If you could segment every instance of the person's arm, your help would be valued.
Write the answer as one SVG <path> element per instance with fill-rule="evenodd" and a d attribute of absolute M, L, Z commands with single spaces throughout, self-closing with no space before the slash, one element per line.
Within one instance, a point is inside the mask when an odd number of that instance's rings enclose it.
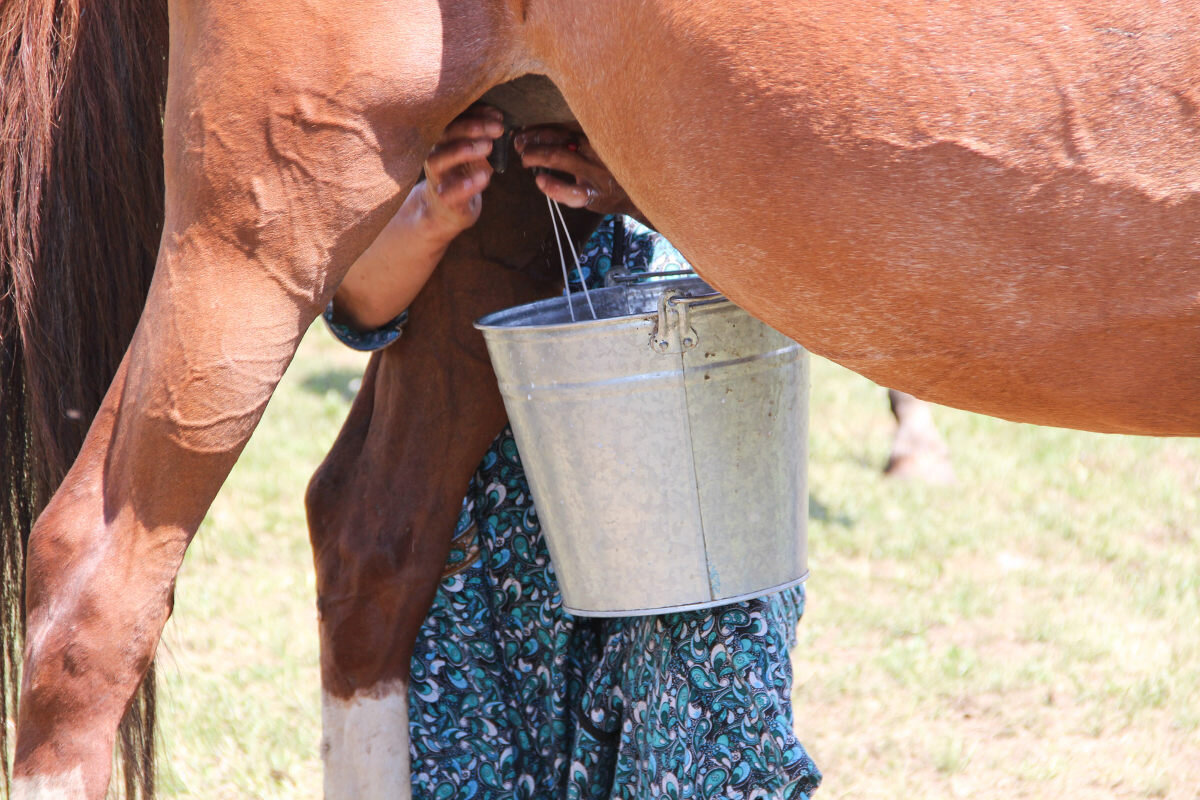
<path fill-rule="evenodd" d="M 415 185 L 392 220 L 349 270 L 332 299 L 333 321 L 361 331 L 369 331 L 386 325 L 408 307 L 441 259 L 453 238 L 477 222 L 482 206 L 481 196 L 493 173 L 487 161 L 494 139 L 504 133 L 502 112 L 488 106 L 476 105 L 450 124 L 425 163 L 425 178 Z"/>

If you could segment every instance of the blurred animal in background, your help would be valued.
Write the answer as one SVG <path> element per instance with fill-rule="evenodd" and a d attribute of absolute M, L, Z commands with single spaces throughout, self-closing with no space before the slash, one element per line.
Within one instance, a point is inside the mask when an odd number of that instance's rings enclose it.
<path fill-rule="evenodd" d="M 931 404 L 900 391 L 889 389 L 888 394 L 890 408 L 897 423 L 889 456 L 884 469 L 884 475 L 894 478 L 916 480 L 935 485 L 949 485 L 955 482 L 955 474 L 949 448 L 939 431 L 933 418 Z"/>

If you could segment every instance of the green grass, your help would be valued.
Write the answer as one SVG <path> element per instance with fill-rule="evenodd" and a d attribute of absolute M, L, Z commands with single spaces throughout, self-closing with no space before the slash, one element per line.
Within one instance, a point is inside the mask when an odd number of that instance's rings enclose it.
<path fill-rule="evenodd" d="M 1200 441 L 1101 436 L 1017 425 L 941 408 L 935 415 L 954 453 L 959 485 L 944 489 L 885 481 L 879 477 L 892 429 L 882 388 L 819 359 L 813 368 L 809 606 L 794 654 L 796 729 L 827 777 L 818 798 L 964 797 L 983 798 L 1200 797 Z M 335 435 L 363 362 L 315 328 L 307 339 L 253 440 L 215 504 L 187 558 L 161 657 L 164 794 L 169 797 L 304 798 L 320 796 L 318 680 L 313 578 L 301 503 L 304 484 Z"/>

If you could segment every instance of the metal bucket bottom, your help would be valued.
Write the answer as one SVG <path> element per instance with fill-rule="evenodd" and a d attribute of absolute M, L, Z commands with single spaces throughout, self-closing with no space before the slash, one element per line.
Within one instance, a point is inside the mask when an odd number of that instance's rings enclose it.
<path fill-rule="evenodd" d="M 565 599 L 562 607 L 567 612 L 577 616 L 610 618 L 617 617 L 655 615 L 691 611 L 748 601 L 786 590 L 804 583 L 809 577 L 810 572 L 806 569 L 800 577 L 785 583 L 740 595 L 682 605 L 639 609 L 613 610 L 577 609 L 567 605 Z"/>
<path fill-rule="evenodd" d="M 609 288 L 590 293 L 600 319 L 592 320 L 583 297 L 557 298 L 498 312 L 475 323 L 484 333 L 567 611 L 580 616 L 632 616 L 703 608 L 746 600 L 796 585 L 807 577 L 806 540 L 807 503 L 806 470 L 808 363 L 803 348 L 718 296 L 697 278 Z M 568 301 L 574 306 L 578 322 L 571 322 Z"/>

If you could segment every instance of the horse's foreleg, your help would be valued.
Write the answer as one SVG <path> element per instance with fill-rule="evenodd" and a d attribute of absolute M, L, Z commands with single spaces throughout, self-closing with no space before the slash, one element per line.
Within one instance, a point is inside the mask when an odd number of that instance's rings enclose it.
<path fill-rule="evenodd" d="M 430 138 L 466 101 L 436 105 L 438 55 L 389 50 L 379 37 L 426 36 L 436 41 L 441 30 L 423 30 L 420 10 L 409 11 L 403 36 L 380 23 L 378 4 L 342 3 L 325 19 L 311 6 L 235 14 L 237 4 L 178 4 L 172 6 L 171 79 L 166 120 L 167 219 L 153 283 L 137 332 L 76 462 L 32 533 L 28 551 L 27 638 L 15 767 L 15 797 L 102 797 L 108 783 L 116 725 L 151 659 L 171 606 L 175 575 L 190 539 L 253 429 L 306 328 L 332 292 L 344 270 L 394 211 L 400 193 L 414 179 Z"/>
<path fill-rule="evenodd" d="M 373 358 L 359 394 L 335 445 L 310 484 L 307 501 L 316 568 L 322 656 L 325 793 L 327 800 L 376 800 L 409 796 L 407 695 L 412 647 L 443 571 L 468 478 L 506 418 L 481 336 L 472 329 L 471 321 L 484 313 L 532 299 L 551 289 L 527 269 L 502 268 L 528 264 L 549 231 L 545 206 L 527 173 L 498 175 L 484 198 L 484 215 L 474 230 L 457 239 L 412 308 L 409 325 L 399 342 Z"/>
<path fill-rule="evenodd" d="M 467 480 L 506 418 L 481 341 L 474 343 L 469 323 L 484 310 L 494 310 L 491 288 L 464 269 L 480 265 L 449 255 L 412 309 L 409 326 L 399 343 L 374 356 L 353 409 L 333 449 L 311 483 L 307 499 L 317 578 L 322 670 L 323 755 L 326 800 L 378 800 L 409 797 L 407 687 L 412 647 L 443 570 Z M 475 286 L 458 293 L 465 279 Z"/>

